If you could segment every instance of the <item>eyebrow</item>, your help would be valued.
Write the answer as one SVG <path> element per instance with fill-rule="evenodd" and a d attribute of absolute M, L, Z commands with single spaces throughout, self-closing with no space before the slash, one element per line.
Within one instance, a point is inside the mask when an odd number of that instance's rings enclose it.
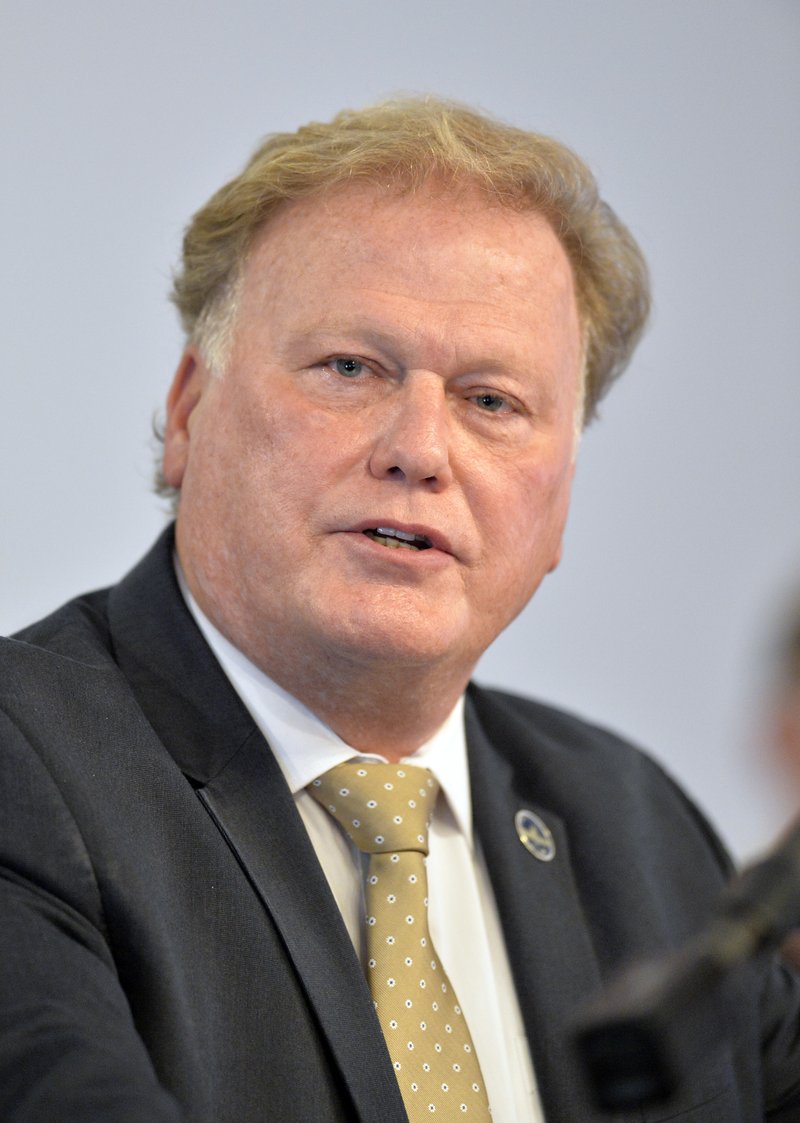
<path fill-rule="evenodd" d="M 308 329 L 298 328 L 289 332 L 288 341 L 290 346 L 299 345 L 315 345 L 323 348 L 329 346 L 334 348 L 340 345 L 342 340 L 347 338 L 363 340 L 367 344 L 387 350 L 397 346 L 405 332 L 391 331 L 382 326 L 363 318 L 356 320 L 339 320 L 323 323 Z"/>

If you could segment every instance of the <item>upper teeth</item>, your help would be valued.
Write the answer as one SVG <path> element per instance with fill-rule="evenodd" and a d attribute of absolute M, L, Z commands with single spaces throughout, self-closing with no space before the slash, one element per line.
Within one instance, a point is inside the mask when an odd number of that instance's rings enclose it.
<path fill-rule="evenodd" d="M 383 545 L 390 546 L 395 548 L 426 549 L 430 548 L 432 544 L 426 537 L 392 528 L 379 527 L 366 530 L 365 534 L 377 541 L 381 541 Z"/>
<path fill-rule="evenodd" d="M 378 527 L 375 532 L 380 535 L 386 537 L 395 537 L 405 541 L 412 542 L 416 540 L 418 536 L 414 534 L 395 529 Z"/>

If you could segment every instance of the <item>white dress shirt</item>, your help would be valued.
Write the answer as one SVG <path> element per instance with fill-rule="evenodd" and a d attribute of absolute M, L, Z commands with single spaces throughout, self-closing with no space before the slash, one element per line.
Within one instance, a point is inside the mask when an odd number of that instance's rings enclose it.
<path fill-rule="evenodd" d="M 462 698 L 437 733 L 404 762 L 430 768 L 441 788 L 430 830 L 428 867 L 430 934 L 466 1017 L 484 1077 L 494 1120 L 498 1123 L 544 1123 L 528 1047 L 493 894 L 482 855 L 473 834 Z M 312 781 L 333 766 L 353 758 L 384 759 L 377 755 L 356 753 L 310 711 L 259 670 L 212 625 L 194 601 L 176 564 L 180 585 L 189 608 L 221 666 L 272 749 L 287 782 L 360 959 L 364 962 L 364 933 L 363 872 L 365 860 L 328 812 L 305 790 Z"/>

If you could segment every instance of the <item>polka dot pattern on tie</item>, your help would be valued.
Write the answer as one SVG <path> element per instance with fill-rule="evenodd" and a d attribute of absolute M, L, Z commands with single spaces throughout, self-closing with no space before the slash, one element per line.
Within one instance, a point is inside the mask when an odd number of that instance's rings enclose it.
<path fill-rule="evenodd" d="M 488 1121 L 491 1115 L 480 1069 L 466 1022 L 455 994 L 434 950 L 428 929 L 426 856 L 428 852 L 428 829 L 438 793 L 438 784 L 428 770 L 411 766 L 352 761 L 336 767 L 310 785 L 309 790 L 342 826 L 358 848 L 370 855 L 366 886 L 367 978 L 406 1108 L 411 1123 L 432 1118 Z"/>

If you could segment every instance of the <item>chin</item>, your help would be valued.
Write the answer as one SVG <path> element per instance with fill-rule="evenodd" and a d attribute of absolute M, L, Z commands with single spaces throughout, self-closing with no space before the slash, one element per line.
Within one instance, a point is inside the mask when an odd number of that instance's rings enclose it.
<path fill-rule="evenodd" d="M 358 661 L 368 660 L 372 664 L 384 663 L 396 667 L 430 666 L 463 658 L 466 645 L 463 630 L 454 626 L 454 618 L 443 618 L 443 614 L 430 612 L 410 613 L 406 610 L 370 612 L 361 607 L 349 618 L 330 622 L 328 634 L 332 647 Z"/>

